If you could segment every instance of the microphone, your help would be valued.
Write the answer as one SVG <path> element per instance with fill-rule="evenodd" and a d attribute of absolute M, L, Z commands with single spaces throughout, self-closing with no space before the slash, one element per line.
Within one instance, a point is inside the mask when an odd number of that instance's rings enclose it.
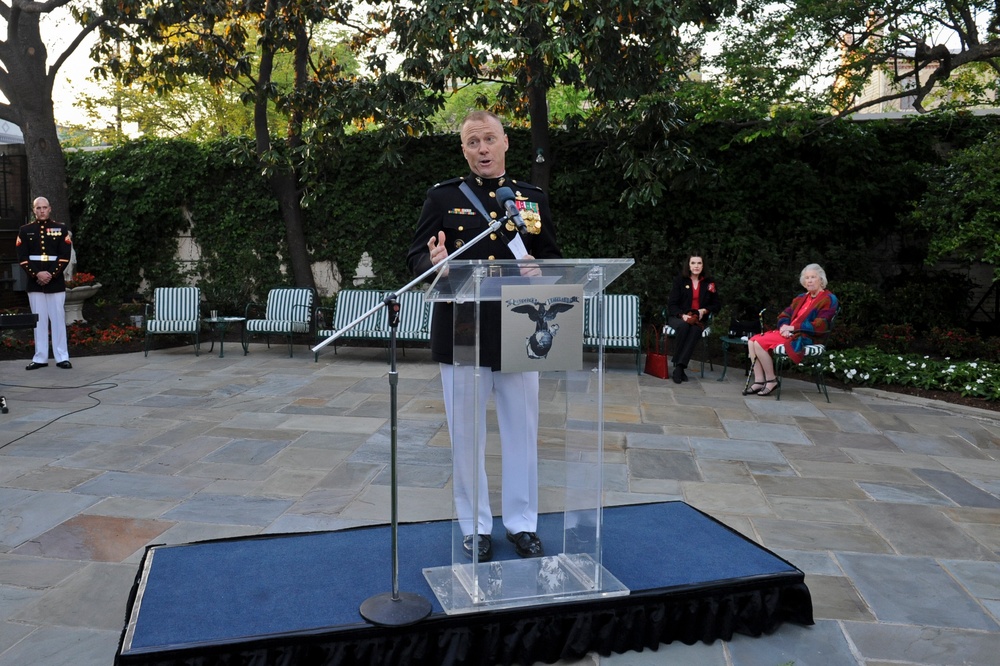
<path fill-rule="evenodd" d="M 513 221 L 519 233 L 523 235 L 527 235 L 528 231 L 525 223 L 522 218 L 516 204 L 515 195 L 511 189 L 507 187 L 501 187 L 496 190 L 497 201 L 503 205 L 507 213 L 508 218 Z"/>

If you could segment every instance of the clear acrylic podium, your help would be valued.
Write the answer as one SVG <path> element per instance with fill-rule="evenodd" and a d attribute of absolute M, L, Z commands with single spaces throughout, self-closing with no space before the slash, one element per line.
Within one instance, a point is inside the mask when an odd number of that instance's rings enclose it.
<path fill-rule="evenodd" d="M 452 565 L 424 569 L 424 576 L 446 613 L 453 614 L 626 595 L 630 592 L 602 564 L 604 361 L 603 344 L 593 353 L 583 353 L 584 314 L 590 312 L 591 335 L 603 340 L 603 296 L 605 288 L 634 263 L 632 259 L 562 259 L 554 260 L 453 261 L 436 278 L 425 296 L 429 301 L 454 304 L 454 371 L 471 375 L 472 390 L 454 391 L 454 408 L 472 416 L 472 434 L 483 427 L 474 406 L 489 388 L 483 384 L 491 368 L 479 366 L 482 337 L 480 318 L 485 308 L 500 309 L 501 372 L 539 372 L 538 494 L 540 515 L 546 513 L 546 529 L 538 522 L 545 553 L 537 558 L 519 558 L 506 540 L 503 526 L 493 532 L 493 560 L 480 563 L 475 552 L 471 561 L 462 548 L 463 534 L 473 534 L 473 544 L 479 542 L 477 520 L 460 521 L 454 503 L 451 536 Z M 486 459 L 494 515 L 500 516 L 500 439 L 495 407 L 491 399 L 487 407 L 485 451 L 471 435 L 465 443 L 476 451 L 459 464 L 472 482 L 472 516 L 478 515 L 479 477 L 474 473 Z"/>

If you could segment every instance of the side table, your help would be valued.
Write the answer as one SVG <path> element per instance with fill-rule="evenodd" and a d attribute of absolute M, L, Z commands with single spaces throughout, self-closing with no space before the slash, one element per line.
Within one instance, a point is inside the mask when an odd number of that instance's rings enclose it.
<path fill-rule="evenodd" d="M 736 345 L 744 347 L 748 346 L 748 338 L 740 337 L 721 336 L 720 338 L 723 354 L 723 370 L 720 376 L 717 380 L 721 382 L 725 379 L 728 368 L 728 353 L 730 345 Z"/>
<path fill-rule="evenodd" d="M 224 341 L 225 335 L 231 325 L 238 323 L 245 323 L 246 318 L 237 316 L 212 317 L 204 318 L 202 321 L 209 326 L 213 333 L 209 353 L 213 352 L 215 339 L 218 338 L 220 345 L 220 351 L 219 358 L 224 358 Z"/>

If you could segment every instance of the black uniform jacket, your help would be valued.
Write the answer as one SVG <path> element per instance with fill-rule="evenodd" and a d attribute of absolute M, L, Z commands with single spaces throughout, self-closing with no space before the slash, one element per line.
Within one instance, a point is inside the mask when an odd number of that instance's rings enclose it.
<path fill-rule="evenodd" d="M 677 275 L 674 280 L 668 299 L 667 309 L 669 317 L 678 317 L 692 310 L 692 299 L 693 295 L 691 279 L 682 275 Z M 717 290 L 715 281 L 710 277 L 701 278 L 699 289 L 699 305 L 713 315 L 718 314 L 721 308 L 721 301 Z"/>
<path fill-rule="evenodd" d="M 18 262 L 28 275 L 27 291 L 32 292 L 55 293 L 65 291 L 65 283 L 64 272 L 70 261 L 72 244 L 68 229 L 65 225 L 48 220 L 43 222 L 36 221 L 20 227 L 17 238 L 16 245 Z M 53 276 L 49 283 L 45 285 L 38 284 L 37 279 L 38 272 L 49 271 Z"/>
<path fill-rule="evenodd" d="M 529 233 L 521 237 L 528 253 L 537 259 L 554 259 L 562 256 L 557 244 L 547 195 L 533 184 L 505 177 L 487 179 L 473 175 L 440 182 L 429 190 L 407 258 L 408 267 L 413 275 L 420 275 L 432 266 L 427 243 L 441 231 L 445 232 L 447 251 L 451 254 L 481 233 L 489 224 L 459 187 L 465 181 L 493 219 L 502 218 L 506 213 L 494 194 L 500 186 L 512 189 Z M 480 364 L 498 371 L 500 360 L 500 303 L 488 301 L 480 309 Z M 453 363 L 453 306 L 436 302 L 433 307 L 431 337 L 432 357 L 436 362 Z M 507 244 L 517 232 L 512 222 L 507 224 L 463 253 L 459 260 L 510 260 L 514 257 Z"/>

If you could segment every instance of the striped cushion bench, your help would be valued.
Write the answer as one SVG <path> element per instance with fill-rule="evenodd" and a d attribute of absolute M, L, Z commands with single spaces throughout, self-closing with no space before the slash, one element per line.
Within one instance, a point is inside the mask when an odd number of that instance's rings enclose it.
<path fill-rule="evenodd" d="M 634 352 L 636 359 L 637 373 L 641 374 L 641 368 L 639 364 L 641 340 L 641 320 L 638 295 L 629 295 L 605 294 L 603 298 L 603 318 L 598 303 L 598 296 L 585 301 L 584 328 L 584 347 L 598 347 L 603 339 L 604 350 L 622 350 Z"/>
<path fill-rule="evenodd" d="M 356 319 L 380 303 L 384 297 L 384 292 L 377 290 L 353 289 L 342 289 L 337 294 L 335 306 L 332 310 L 332 317 L 324 317 L 324 324 L 317 331 L 317 341 L 322 341 L 338 332 L 343 330 Z M 363 339 L 388 339 L 388 332 L 381 323 L 385 316 L 381 311 L 355 324 L 332 343 L 335 354 L 338 342 L 348 338 Z M 322 312 L 330 312 L 331 308 L 321 308 Z M 318 352 L 314 352 L 314 360 L 318 361 Z M 332 322 L 332 326 L 326 326 L 327 321 Z"/>
<path fill-rule="evenodd" d="M 346 340 L 383 340 L 388 342 L 391 333 L 386 312 L 381 310 L 347 328 L 355 320 L 383 302 L 390 292 L 381 290 L 343 289 L 338 294 L 332 318 L 332 327 L 321 327 L 317 332 L 317 340 L 322 341 L 340 331 L 344 331 L 332 344 L 335 353 L 338 342 Z M 397 341 L 428 342 L 430 338 L 430 303 L 425 302 L 423 291 L 408 291 L 398 296 L 400 307 L 400 322 L 396 332 Z M 321 309 L 329 312 L 329 307 Z M 318 361 L 318 351 L 315 356 Z"/>
<path fill-rule="evenodd" d="M 805 357 L 816 356 L 822 356 L 825 352 L 825 345 L 819 344 L 812 344 L 810 345 L 806 345 L 803 351 Z M 786 345 L 782 344 L 773 349 L 773 354 L 778 355 L 787 356 L 785 346 Z"/>
<path fill-rule="evenodd" d="M 826 352 L 825 344 L 808 344 L 803 349 L 804 357 L 798 367 L 803 371 L 811 374 L 818 392 L 823 393 L 828 403 L 830 401 L 825 381 L 823 357 Z M 795 365 L 787 355 L 785 345 L 781 344 L 775 347 L 772 351 L 775 369 L 775 377 L 778 382 L 775 399 L 780 400 L 782 384 L 782 373 L 784 369 Z"/>
<path fill-rule="evenodd" d="M 405 292 L 398 297 L 401 306 L 400 321 L 397 333 L 397 340 L 406 341 L 429 343 L 430 339 L 431 311 L 431 304 L 424 299 L 425 292 L 418 290 Z"/>

